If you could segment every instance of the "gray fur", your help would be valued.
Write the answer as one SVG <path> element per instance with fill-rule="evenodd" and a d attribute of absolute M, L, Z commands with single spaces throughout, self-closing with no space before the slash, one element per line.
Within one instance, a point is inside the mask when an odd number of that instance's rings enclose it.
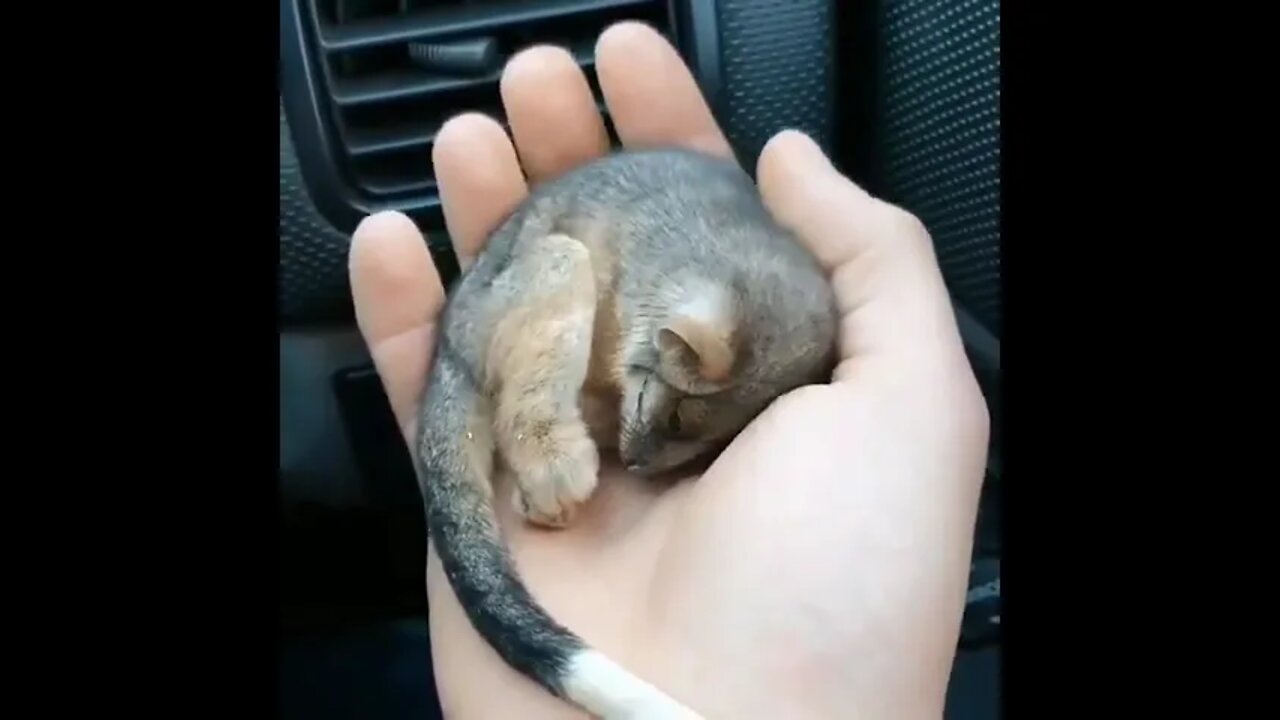
<path fill-rule="evenodd" d="M 570 293 L 574 258 L 539 252 L 541 239 L 556 233 L 581 241 L 590 251 L 596 301 L 589 376 L 612 384 L 617 402 L 616 446 L 633 471 L 647 475 L 674 468 L 719 449 L 777 396 L 798 386 L 827 380 L 832 367 L 837 317 L 828 281 L 814 258 L 770 218 L 748 176 L 735 164 L 676 149 L 615 154 L 540 186 L 493 234 L 479 258 L 454 288 L 439 325 L 439 344 L 424 400 L 416 451 L 432 539 L 451 584 L 478 631 L 507 662 L 560 697 L 579 702 L 566 692 L 568 662 L 584 643 L 542 611 L 521 583 L 497 531 L 490 478 L 495 451 L 494 404 L 503 381 L 489 352 L 502 319 L 559 293 Z M 682 308 L 694 317 L 709 317 L 732 338 L 732 362 L 727 376 L 709 379 L 699 374 L 699 356 L 666 329 Z M 547 417 L 577 418 L 575 408 L 548 408 Z M 581 382 L 581 374 L 550 373 L 547 380 Z"/>

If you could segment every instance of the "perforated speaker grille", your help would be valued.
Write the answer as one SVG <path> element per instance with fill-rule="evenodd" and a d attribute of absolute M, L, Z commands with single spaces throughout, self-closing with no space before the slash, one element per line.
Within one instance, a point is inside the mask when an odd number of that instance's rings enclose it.
<path fill-rule="evenodd" d="M 349 237 L 337 230 L 319 212 L 307 191 L 282 105 L 280 112 L 280 204 L 278 225 L 279 247 L 278 272 L 278 316 L 281 322 L 288 324 L 306 324 L 320 321 L 343 322 L 353 318 L 346 265 Z"/>
<path fill-rule="evenodd" d="M 834 49 L 830 0 L 719 0 L 719 16 L 724 94 L 718 109 L 727 135 L 746 165 L 753 169 L 760 150 L 772 135 L 787 128 L 802 130 L 827 149 L 831 140 Z"/>
<path fill-rule="evenodd" d="M 933 233 L 944 273 L 955 298 L 998 337 L 1002 320 L 1000 280 L 1001 235 L 1000 154 L 1000 9 L 999 0 L 904 0 L 882 3 L 877 11 L 880 41 L 877 133 L 881 195 L 919 215 Z"/>

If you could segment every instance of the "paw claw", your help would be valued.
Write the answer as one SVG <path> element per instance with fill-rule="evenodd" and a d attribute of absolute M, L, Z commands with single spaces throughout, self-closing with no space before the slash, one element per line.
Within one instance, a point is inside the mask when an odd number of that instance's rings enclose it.
<path fill-rule="evenodd" d="M 594 446 L 588 441 L 578 446 L 574 454 L 567 456 L 561 461 L 520 475 L 512 499 L 515 510 L 532 524 L 549 528 L 564 528 L 572 522 L 581 506 L 590 496 L 596 487 L 599 460 Z"/>
<path fill-rule="evenodd" d="M 578 503 L 561 503 L 556 505 L 554 510 L 548 512 L 531 505 L 525 492 L 519 488 L 514 488 L 513 493 L 513 505 L 518 514 L 523 517 L 532 524 L 546 528 L 559 529 L 567 526 L 576 514 Z"/>

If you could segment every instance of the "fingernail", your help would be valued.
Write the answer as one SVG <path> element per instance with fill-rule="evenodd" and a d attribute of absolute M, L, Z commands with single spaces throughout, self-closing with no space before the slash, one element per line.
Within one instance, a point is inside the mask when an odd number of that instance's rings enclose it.
<path fill-rule="evenodd" d="M 373 213 L 362 219 L 354 231 L 353 236 L 358 237 L 368 235 L 376 236 L 390 234 L 396 230 L 411 226 L 416 228 L 408 217 L 397 211 L 386 210 Z"/>
<path fill-rule="evenodd" d="M 775 134 L 766 144 L 765 151 L 770 154 L 781 153 L 779 159 L 794 169 L 802 169 L 805 173 L 833 169 L 831 161 L 813 139 L 801 130 L 793 129 L 785 129 Z M 797 163 L 801 168 L 796 168 Z"/>

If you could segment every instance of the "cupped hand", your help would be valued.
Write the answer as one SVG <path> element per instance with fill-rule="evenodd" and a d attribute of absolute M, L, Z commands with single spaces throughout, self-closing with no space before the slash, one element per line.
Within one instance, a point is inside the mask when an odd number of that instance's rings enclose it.
<path fill-rule="evenodd" d="M 701 477 L 668 488 L 652 485 L 606 464 L 598 492 L 568 530 L 546 531 L 523 525 L 504 502 L 496 508 L 519 570 L 547 610 L 587 641 L 709 718 L 940 718 L 961 615 L 988 432 L 986 408 L 965 358 L 928 234 L 913 216 L 871 197 L 836 171 L 811 139 L 790 130 L 771 139 L 757 165 L 759 187 L 770 210 L 811 248 L 829 270 L 842 312 L 839 365 L 830 384 L 803 388 L 781 399 L 746 430 Z M 501 92 L 513 139 L 491 118 L 470 114 L 454 118 L 440 131 L 433 158 L 451 238 L 464 267 L 479 251 L 487 234 L 533 185 L 606 153 L 608 137 L 584 76 L 566 50 L 537 46 L 514 57 L 503 72 Z M 444 291 L 420 232 L 401 214 L 383 213 L 368 217 L 355 232 L 349 263 L 359 325 L 403 431 L 411 437 Z M 675 50 L 646 26 L 625 22 L 604 32 L 595 49 L 600 85 L 624 146 L 675 145 L 730 156 L 729 146 Z M 435 681 L 448 718 L 573 718 L 582 716 L 506 667 L 471 628 L 431 552 L 427 577 Z"/>

